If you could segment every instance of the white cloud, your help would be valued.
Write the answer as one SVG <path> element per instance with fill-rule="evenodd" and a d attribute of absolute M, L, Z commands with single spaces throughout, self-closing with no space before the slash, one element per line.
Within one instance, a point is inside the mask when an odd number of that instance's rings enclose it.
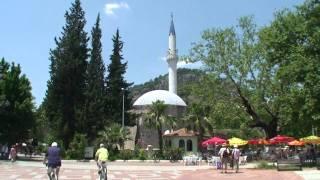
<path fill-rule="evenodd" d="M 184 61 L 178 61 L 177 66 L 178 68 L 183 67 L 184 67 L 188 64 Z"/>
<path fill-rule="evenodd" d="M 190 63 L 192 62 L 181 61 L 183 60 L 177 62 L 177 68 L 192 68 L 190 69 L 197 68 L 201 68 L 203 65 L 203 63 L 199 61 L 200 62 Z M 160 60 L 165 62 L 166 64 L 167 62 L 167 58 L 166 56 L 162 56 L 158 58 Z"/>
<path fill-rule="evenodd" d="M 115 10 L 122 9 L 130 9 L 129 5 L 125 2 L 120 2 L 118 3 L 107 3 L 106 2 L 105 7 L 104 9 L 106 14 L 109 15 L 115 15 Z"/>

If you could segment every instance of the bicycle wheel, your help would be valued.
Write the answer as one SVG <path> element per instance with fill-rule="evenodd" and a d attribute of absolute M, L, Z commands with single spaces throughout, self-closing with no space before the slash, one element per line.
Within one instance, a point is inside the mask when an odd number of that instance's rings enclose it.
<path fill-rule="evenodd" d="M 56 176 L 54 171 L 52 171 L 50 175 L 50 180 L 56 180 Z"/>
<path fill-rule="evenodd" d="M 105 168 L 102 168 L 100 175 L 100 180 L 106 180 L 107 179 L 106 174 Z"/>

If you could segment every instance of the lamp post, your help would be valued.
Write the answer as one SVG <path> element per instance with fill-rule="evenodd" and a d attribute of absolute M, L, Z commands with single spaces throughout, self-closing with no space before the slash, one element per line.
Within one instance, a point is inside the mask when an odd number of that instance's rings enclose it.
<path fill-rule="evenodd" d="M 122 128 L 124 128 L 124 97 L 125 89 L 123 88 L 121 88 L 122 92 Z"/>

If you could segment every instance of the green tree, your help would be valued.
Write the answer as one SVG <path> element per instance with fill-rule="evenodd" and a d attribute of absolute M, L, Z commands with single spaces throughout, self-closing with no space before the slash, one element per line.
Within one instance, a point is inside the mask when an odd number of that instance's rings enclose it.
<path fill-rule="evenodd" d="M 85 134 L 83 134 L 75 133 L 75 134 L 71 142 L 70 143 L 68 150 L 67 149 L 66 154 L 69 158 L 74 159 L 84 159 L 85 152 L 85 148 L 87 145 L 87 139 Z"/>
<path fill-rule="evenodd" d="M 166 114 L 167 105 L 165 105 L 163 101 L 157 100 L 155 103 L 154 101 L 150 107 L 149 105 L 149 111 L 145 120 L 146 121 L 146 125 L 150 127 L 156 128 L 158 136 L 159 146 L 160 152 L 162 155 L 163 149 L 162 130 L 162 129 L 165 124 L 166 124 L 166 120 L 167 118 L 165 112 Z"/>
<path fill-rule="evenodd" d="M 258 46 L 258 39 L 256 26 L 252 21 L 252 17 L 244 17 L 239 19 L 239 26 L 221 29 L 213 29 L 204 31 L 202 37 L 203 41 L 195 44 L 191 51 L 189 59 L 192 61 L 201 61 L 205 64 L 207 72 L 216 79 L 221 79 L 228 95 L 230 106 L 238 107 L 245 111 L 252 121 L 248 122 L 250 127 L 260 127 L 265 131 L 268 137 L 274 137 L 278 132 L 279 118 L 279 109 L 280 105 L 277 98 L 286 92 L 279 90 L 279 85 L 274 79 L 274 72 L 268 67 L 268 63 L 262 58 L 260 46 Z"/>
<path fill-rule="evenodd" d="M 33 98 L 31 92 L 31 86 L 29 81 L 27 77 L 23 74 L 21 74 L 21 69 L 20 65 L 15 65 L 13 62 L 10 66 L 3 57 L 0 62 L 0 75 L 1 73 L 0 82 L 0 141 L 9 143 L 9 145 L 30 138 L 31 130 L 35 123 L 34 118 L 34 109 Z"/>
<path fill-rule="evenodd" d="M 103 142 L 107 144 L 108 149 L 109 149 L 113 150 L 116 145 L 119 145 L 123 150 L 124 144 L 124 143 L 126 140 L 130 140 L 129 135 L 130 134 L 129 129 L 125 128 L 122 128 L 119 124 L 115 123 L 114 123 L 109 126 L 105 126 L 103 130 L 99 131 L 99 134 L 98 132 L 100 142 Z"/>
<path fill-rule="evenodd" d="M 87 71 L 87 84 L 86 91 L 85 96 L 86 94 L 85 111 L 85 121 L 84 125 L 87 130 L 87 134 L 90 142 L 95 139 L 98 131 L 103 129 L 104 125 L 106 124 L 104 107 L 105 105 L 105 89 L 104 80 L 105 68 L 102 57 L 102 49 L 101 38 L 102 36 L 100 26 L 100 15 L 98 15 L 96 23 L 91 32 L 92 36 L 92 47 L 90 60 L 88 64 Z"/>
<path fill-rule="evenodd" d="M 50 132 L 49 123 L 47 118 L 45 109 L 43 104 L 41 104 L 37 109 L 35 115 L 35 125 L 34 125 L 32 130 L 34 137 L 37 137 L 38 141 L 44 142 L 48 142 L 50 135 L 48 132 Z"/>
<path fill-rule="evenodd" d="M 65 13 L 66 23 L 60 38 L 56 39 L 55 38 L 56 48 L 50 51 L 50 58 L 51 62 L 50 69 L 50 79 L 47 86 L 48 87 L 45 100 L 46 112 L 52 131 L 51 133 L 58 139 L 63 139 L 64 146 L 67 148 L 76 131 L 84 132 L 85 130 L 83 126 L 82 126 L 84 118 L 83 112 L 85 84 L 88 53 L 87 42 L 88 42 L 87 33 L 83 30 L 86 23 L 85 17 L 85 13 L 82 8 L 79 0 L 75 0 L 70 9 Z"/>
<path fill-rule="evenodd" d="M 217 134 L 221 136 L 220 132 L 224 130 L 226 136 L 230 136 L 229 131 L 236 131 L 240 132 L 238 127 L 247 127 L 247 123 L 249 119 L 241 107 L 237 105 L 233 105 L 233 100 L 230 96 L 230 92 L 232 92 L 233 86 L 229 83 L 223 79 L 216 78 L 216 76 L 208 74 L 200 78 L 198 82 L 189 86 L 184 90 L 189 93 L 188 99 L 189 103 L 185 119 L 187 121 L 183 121 L 183 125 L 188 127 L 192 127 L 200 133 L 200 137 L 202 140 L 203 134 L 213 136 Z M 244 130 L 250 129 L 249 127 Z M 202 127 L 200 131 L 200 127 Z"/>
<path fill-rule="evenodd" d="M 194 103 L 188 106 L 186 117 L 185 115 L 184 119 L 184 126 L 190 129 L 199 133 L 198 139 L 201 141 L 202 141 L 206 131 L 208 132 L 212 132 L 212 128 L 213 129 L 209 119 L 210 111 L 210 106 L 206 106 L 202 104 L 196 103 Z"/>
<path fill-rule="evenodd" d="M 119 34 L 119 30 L 117 30 L 115 35 L 114 35 L 112 40 L 113 42 L 113 52 L 110 58 L 111 62 L 108 66 L 108 75 L 106 79 L 106 97 L 107 95 L 106 109 L 108 118 L 110 118 L 112 122 L 115 122 L 121 124 L 122 122 L 122 106 L 123 100 L 122 96 L 124 92 L 125 108 L 124 106 L 125 115 L 127 122 L 129 117 L 127 111 L 131 108 L 132 104 L 132 99 L 127 95 L 129 94 L 128 89 L 132 84 L 125 81 L 124 76 L 127 66 L 127 62 L 122 63 L 123 58 L 122 53 L 123 43 Z"/>
<path fill-rule="evenodd" d="M 320 127 L 320 111 L 318 107 L 320 106 L 320 68 L 319 64 L 320 36 L 320 22 L 319 18 L 320 8 L 320 3 L 316 0 L 308 0 L 302 5 L 292 10 L 285 10 L 278 12 L 275 16 L 275 20 L 268 26 L 261 30 L 260 35 L 261 46 L 263 47 L 265 58 L 271 68 L 275 70 L 275 75 L 278 82 L 281 82 L 281 89 L 287 92 L 279 99 L 282 104 L 280 109 L 282 122 L 281 125 L 283 132 L 298 136 L 304 136 L 311 133 L 312 126 L 316 127 Z"/>

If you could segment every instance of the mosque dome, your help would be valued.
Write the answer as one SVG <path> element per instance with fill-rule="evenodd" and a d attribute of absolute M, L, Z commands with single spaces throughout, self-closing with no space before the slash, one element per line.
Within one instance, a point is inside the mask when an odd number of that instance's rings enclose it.
<path fill-rule="evenodd" d="M 168 105 L 181 106 L 186 106 L 186 103 L 177 95 L 168 91 L 164 90 L 154 90 L 146 93 L 141 96 L 134 102 L 133 106 L 139 106 L 152 105 L 152 103 L 158 101 L 156 100 L 164 101 L 164 104 Z"/>

